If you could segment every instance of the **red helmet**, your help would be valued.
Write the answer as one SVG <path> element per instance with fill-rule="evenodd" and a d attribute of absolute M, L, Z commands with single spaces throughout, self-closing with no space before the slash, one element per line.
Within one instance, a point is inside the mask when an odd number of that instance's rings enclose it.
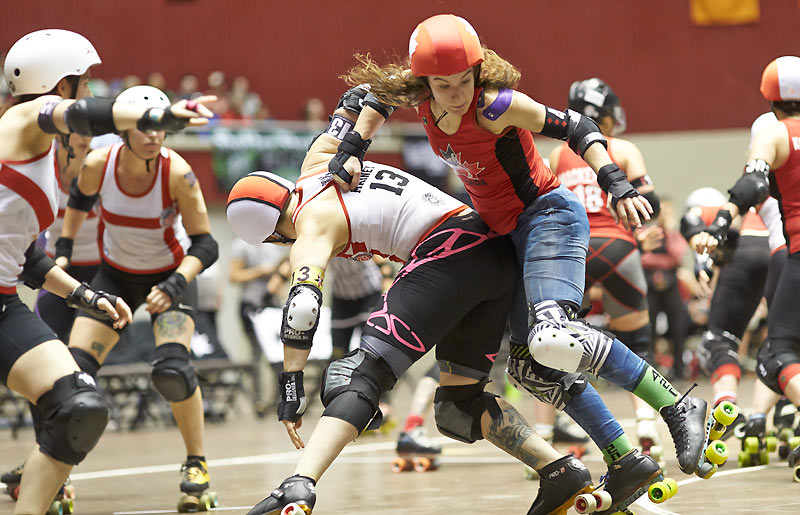
<path fill-rule="evenodd" d="M 409 44 L 409 52 L 412 74 L 418 77 L 434 75 L 445 76 L 464 71 L 484 61 L 484 54 L 479 38 L 474 28 L 463 18 L 450 14 L 432 16 L 425 20 L 417 26 L 411 36 Z"/>
<path fill-rule="evenodd" d="M 765 99 L 773 102 L 778 101 L 795 101 L 800 100 L 800 57 L 792 56 L 782 56 L 769 63 L 763 72 L 762 77 L 760 90 Z"/>

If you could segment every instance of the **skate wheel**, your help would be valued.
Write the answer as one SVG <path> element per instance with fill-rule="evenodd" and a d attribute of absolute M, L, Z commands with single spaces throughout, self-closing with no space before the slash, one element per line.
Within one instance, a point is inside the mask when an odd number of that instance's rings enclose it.
<path fill-rule="evenodd" d="M 671 488 L 662 481 L 658 481 L 649 486 L 648 491 L 648 496 L 650 500 L 654 503 L 658 504 L 662 503 L 667 500 L 670 496 Z"/>
<path fill-rule="evenodd" d="M 63 515 L 63 513 L 62 506 L 60 501 L 53 501 L 50 506 L 47 512 L 47 515 Z"/>
<path fill-rule="evenodd" d="M 800 483 L 800 466 L 796 466 L 793 470 L 793 481 L 796 482 Z"/>
<path fill-rule="evenodd" d="M 738 459 L 739 467 L 742 468 L 750 466 L 750 454 L 744 451 L 740 451 L 738 455 Z"/>
<path fill-rule="evenodd" d="M 714 418 L 723 425 L 726 426 L 731 425 L 735 421 L 739 411 L 736 405 L 728 401 L 724 401 L 717 405 L 713 413 Z"/>
<path fill-rule="evenodd" d="M 793 449 L 799 446 L 800 446 L 800 437 L 796 436 L 795 436 L 789 439 L 789 445 L 791 449 Z"/>
<path fill-rule="evenodd" d="M 781 429 L 778 435 L 779 440 L 787 443 L 791 441 L 791 439 L 795 437 L 794 431 L 790 428 L 785 428 Z"/>
<path fill-rule="evenodd" d="M 64 515 L 70 515 L 74 513 L 74 504 L 73 499 L 69 498 L 66 498 L 61 501 L 62 511 Z"/>
<path fill-rule="evenodd" d="M 190 512 L 197 511 L 199 506 L 199 498 L 183 493 L 181 493 L 177 505 L 177 511 L 181 513 L 185 513 Z"/>
<path fill-rule="evenodd" d="M 64 497 L 70 499 L 76 499 L 76 491 L 75 486 L 70 483 L 68 483 L 63 486 L 64 492 Z"/>
<path fill-rule="evenodd" d="M 611 505 L 613 501 L 610 493 L 604 490 L 597 490 L 592 493 L 594 497 L 597 504 L 597 511 L 607 510 Z"/>
<path fill-rule="evenodd" d="M 216 492 L 212 491 L 206 494 L 209 498 L 211 502 L 211 507 L 214 508 L 219 506 L 218 495 Z"/>
<path fill-rule="evenodd" d="M 761 465 L 765 465 L 769 464 L 769 456 L 767 450 L 763 450 L 758 453 L 758 464 Z"/>
<path fill-rule="evenodd" d="M 306 512 L 304 508 L 299 505 L 295 503 L 290 503 L 281 509 L 280 515 L 305 515 L 311 511 Z"/>
<path fill-rule="evenodd" d="M 709 440 L 718 440 L 724 435 L 726 427 L 724 425 L 720 430 L 716 425 L 710 430 L 709 435 Z"/>
<path fill-rule="evenodd" d="M 196 508 L 200 511 L 209 511 L 212 507 L 211 503 L 211 499 L 205 494 L 203 494 L 199 499 L 198 504 L 198 508 Z"/>
<path fill-rule="evenodd" d="M 662 482 L 670 489 L 670 493 L 669 498 L 673 497 L 677 494 L 678 490 L 678 484 L 676 480 L 672 478 L 667 478 Z"/>
<path fill-rule="evenodd" d="M 597 504 L 597 500 L 593 494 L 582 494 L 577 496 L 574 503 L 574 507 L 578 514 L 586 514 L 595 512 L 598 509 Z"/>
<path fill-rule="evenodd" d="M 413 467 L 416 472 L 426 472 L 435 469 L 435 462 L 433 459 L 426 457 L 421 457 L 413 459 Z"/>
<path fill-rule="evenodd" d="M 757 437 L 745 437 L 743 444 L 743 450 L 750 454 L 757 454 L 759 451 L 759 441 Z"/>
<path fill-rule="evenodd" d="M 777 447 L 778 440 L 776 437 L 772 436 L 768 436 L 765 441 L 766 445 L 767 452 L 771 452 L 770 453 L 775 451 Z"/>
<path fill-rule="evenodd" d="M 393 472 L 398 473 L 405 471 L 411 470 L 413 468 L 413 464 L 411 461 L 401 457 L 396 457 L 392 462 L 391 467 Z"/>
<path fill-rule="evenodd" d="M 721 465 L 724 464 L 728 457 L 728 449 L 726 444 L 718 439 L 709 444 L 705 452 L 707 459 L 711 462 L 717 465 Z"/>

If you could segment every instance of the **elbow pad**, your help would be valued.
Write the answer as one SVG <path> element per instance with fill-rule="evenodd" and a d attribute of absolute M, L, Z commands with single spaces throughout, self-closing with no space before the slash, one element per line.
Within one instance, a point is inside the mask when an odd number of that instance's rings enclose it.
<path fill-rule="evenodd" d="M 280 335 L 282 343 L 287 346 L 306 350 L 312 347 L 314 335 L 318 326 L 322 299 L 322 291 L 314 285 L 307 283 L 300 283 L 293 286 L 290 291 L 283 313 Z"/>
<path fill-rule="evenodd" d="M 369 84 L 363 84 L 351 88 L 342 94 L 336 107 L 336 109 L 343 108 L 358 115 L 362 111 L 365 98 L 369 92 L 370 87 Z"/>
<path fill-rule="evenodd" d="M 86 136 L 97 136 L 109 133 L 117 133 L 113 118 L 113 106 L 115 102 L 113 99 L 94 97 L 88 97 L 76 101 L 65 110 L 64 118 L 70 132 L 72 132 Z"/>
<path fill-rule="evenodd" d="M 699 215 L 690 210 L 681 218 L 680 229 L 682 236 L 688 241 L 694 236 L 706 230 L 706 226 Z"/>
<path fill-rule="evenodd" d="M 728 190 L 730 197 L 730 202 L 738 206 L 740 215 L 744 215 L 749 208 L 761 203 L 766 200 L 769 195 L 769 183 L 768 176 L 770 168 L 766 162 L 760 159 L 749 162 L 745 168 L 745 174 L 740 177 L 732 188 Z"/>
<path fill-rule="evenodd" d="M 571 149 L 582 158 L 589 146 L 595 143 L 600 143 L 607 149 L 607 142 L 596 123 L 590 118 L 570 109 L 564 112 L 546 106 L 545 121 L 541 134 L 545 136 L 566 141 Z"/>
<path fill-rule="evenodd" d="M 77 183 L 78 180 L 76 176 L 72 181 L 70 185 L 67 206 L 84 212 L 89 212 L 94 206 L 99 196 L 99 192 L 92 195 L 87 195 L 81 192 Z"/>
<path fill-rule="evenodd" d="M 214 238 L 208 233 L 190 236 L 191 241 L 191 245 L 188 250 L 187 254 L 195 257 L 200 260 L 203 265 L 204 269 L 206 269 L 212 265 L 218 258 L 219 254 L 218 249 L 218 244 Z"/>
<path fill-rule="evenodd" d="M 45 276 L 52 268 L 56 266 L 54 261 L 40 248 L 35 246 L 35 243 L 31 243 L 25 253 L 25 261 L 22 272 L 18 278 L 27 286 L 32 289 L 37 289 L 41 288 L 45 281 Z"/>
<path fill-rule="evenodd" d="M 387 120 L 393 112 L 394 112 L 395 108 L 380 101 L 371 93 L 367 93 L 363 100 L 363 105 L 370 107 L 376 111 L 383 116 L 384 120 Z"/>

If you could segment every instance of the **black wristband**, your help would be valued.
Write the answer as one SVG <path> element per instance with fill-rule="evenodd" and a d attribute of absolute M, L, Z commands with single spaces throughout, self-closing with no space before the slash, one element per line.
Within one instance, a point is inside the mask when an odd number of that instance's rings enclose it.
<path fill-rule="evenodd" d="M 280 395 L 277 408 L 279 421 L 288 420 L 296 423 L 303 415 L 307 406 L 303 383 L 303 371 L 291 371 L 278 373 L 279 396 Z"/>
<path fill-rule="evenodd" d="M 66 257 L 68 261 L 71 261 L 73 250 L 74 240 L 70 238 L 63 237 L 59 237 L 55 243 L 55 258 Z"/>
<path fill-rule="evenodd" d="M 155 286 L 168 295 L 173 305 L 187 287 L 188 283 L 185 277 L 180 272 L 175 272 L 166 279 Z"/>
<path fill-rule="evenodd" d="M 148 108 L 142 116 L 137 122 L 137 129 L 142 132 L 152 131 L 150 130 L 176 132 L 185 128 L 189 124 L 190 118 L 180 118 L 175 116 L 172 112 L 170 108 L 165 109 L 161 108 Z"/>

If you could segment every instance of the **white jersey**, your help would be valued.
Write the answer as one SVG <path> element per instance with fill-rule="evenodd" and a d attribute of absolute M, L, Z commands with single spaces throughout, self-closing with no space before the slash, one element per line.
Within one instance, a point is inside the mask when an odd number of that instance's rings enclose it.
<path fill-rule="evenodd" d="M 102 234 L 102 245 L 103 259 L 116 268 L 129 273 L 140 274 L 158 273 L 176 268 L 184 257 L 190 241 L 182 225 L 176 202 L 171 199 L 169 191 L 170 150 L 162 147 L 155 169 L 152 185 L 148 191 L 138 195 L 128 194 L 121 189 L 117 175 L 117 166 L 123 143 L 111 146 L 99 190 L 101 209 L 100 230 Z"/>
<path fill-rule="evenodd" d="M 33 158 L 23 161 L 0 161 L 0 293 L 10 294 L 15 292 L 19 274 L 25 261 L 24 253 L 40 232 L 48 228 L 53 222 L 57 214 L 59 191 L 59 181 L 56 173 L 55 158 L 55 146 L 51 145 L 48 151 Z"/>
<path fill-rule="evenodd" d="M 72 256 L 70 262 L 74 266 L 91 266 L 100 264 L 99 225 L 99 204 L 95 204 L 77 233 L 74 240 Z M 55 244 L 62 232 L 65 212 L 70 192 L 60 189 L 57 217 L 45 234 L 46 241 L 45 250 L 50 257 L 55 257 Z"/>
<path fill-rule="evenodd" d="M 361 261 L 371 259 L 375 253 L 396 262 L 405 262 L 414 248 L 434 228 L 453 215 L 465 209 L 466 205 L 414 176 L 396 168 L 371 162 L 364 162 L 359 186 L 348 193 L 337 190 L 349 227 L 350 238 L 347 247 L 339 256 Z M 302 178 L 295 185 L 300 194 L 299 202 L 293 216 L 294 222 L 304 206 L 326 188 L 334 185 L 328 171 Z"/>

